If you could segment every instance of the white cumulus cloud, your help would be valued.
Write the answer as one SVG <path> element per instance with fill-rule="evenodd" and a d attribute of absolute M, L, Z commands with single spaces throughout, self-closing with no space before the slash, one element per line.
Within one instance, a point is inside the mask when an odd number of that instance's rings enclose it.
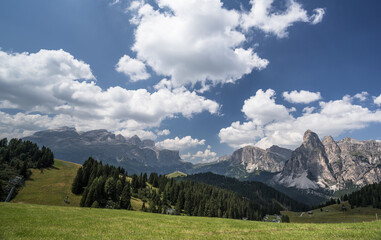
<path fill-rule="evenodd" d="M 156 131 L 157 135 L 162 136 L 166 136 L 170 134 L 170 130 L 166 129 L 162 129 L 164 130 L 158 130 Z"/>
<path fill-rule="evenodd" d="M 321 99 L 321 95 L 320 92 L 313 92 L 302 90 L 298 91 L 294 90 L 295 91 L 287 92 L 283 92 L 283 96 L 285 100 L 291 103 L 302 103 L 307 104 Z"/>
<path fill-rule="evenodd" d="M 374 97 L 374 103 L 378 105 L 381 105 L 381 93 L 378 97 Z"/>
<path fill-rule="evenodd" d="M 297 22 L 310 22 L 313 24 L 321 23 L 325 10 L 320 8 L 314 10 L 314 14 L 309 17 L 307 11 L 303 9 L 302 5 L 293 0 L 286 0 L 287 8 L 282 12 L 277 11 L 273 5 L 274 0 L 251 0 L 250 2 L 252 6 L 250 11 L 247 13 L 242 15 L 242 27 L 247 30 L 252 27 L 257 28 L 261 30 L 266 33 L 273 34 L 280 38 L 287 37 L 288 34 L 287 29 Z"/>
<path fill-rule="evenodd" d="M 80 130 L 86 130 L 104 128 L 113 131 L 120 131 L 130 135 L 137 131 L 159 126 L 162 120 L 180 115 L 189 118 L 195 114 L 207 111 L 217 115 L 220 105 L 214 101 L 205 98 L 183 88 L 171 89 L 160 89 L 152 93 L 144 89 L 130 90 L 119 87 L 110 87 L 104 90 L 97 85 L 89 65 L 75 58 L 70 54 L 62 50 L 41 50 L 36 53 L 7 53 L 0 50 L 0 106 L 19 110 L 21 115 L 4 113 L 7 117 L 0 119 L 0 123 L 7 124 L 8 128 L 19 129 L 23 128 L 27 131 L 51 128 L 64 125 L 73 126 Z M 155 134 L 146 132 L 146 136 Z M 16 123 L 23 119 L 21 125 Z M 5 123 L 6 119 L 14 119 Z M 38 117 L 42 121 L 35 121 Z M 14 131 L 10 129 L 6 131 Z"/>
<path fill-rule="evenodd" d="M 204 163 L 209 162 L 215 161 L 218 159 L 217 154 L 211 150 L 211 146 L 209 144 L 206 149 L 203 151 L 198 151 L 194 154 L 192 154 L 189 152 L 180 156 L 184 160 L 190 161 L 195 163 L 202 162 Z"/>
<path fill-rule="evenodd" d="M 145 80 L 149 78 L 150 74 L 147 73 L 145 64 L 141 61 L 130 57 L 127 55 L 122 56 L 116 66 L 116 70 L 130 77 L 131 81 L 135 82 L 141 80 Z"/>
<path fill-rule="evenodd" d="M 341 99 L 328 101 L 327 102 L 321 101 L 318 108 L 308 107 L 304 108 L 302 115 L 297 117 L 293 116 L 291 111 L 287 110 L 283 105 L 276 104 L 274 97 L 275 92 L 271 90 L 264 91 L 259 89 L 256 94 L 246 101 L 242 109 L 248 121 L 242 123 L 238 122 L 234 122 L 228 127 L 221 129 L 219 133 L 220 141 L 226 143 L 235 149 L 249 144 L 264 148 L 268 148 L 272 145 L 279 145 L 284 147 L 293 148 L 297 147 L 301 142 L 304 133 L 307 129 L 311 129 L 321 136 L 331 135 L 336 136 L 341 134 L 346 131 L 360 129 L 364 128 L 371 123 L 381 123 L 381 109 L 371 110 L 366 107 L 353 103 L 353 97 L 345 96 Z M 268 110 L 261 110 L 265 105 L 260 103 L 266 102 L 269 109 L 277 108 L 279 112 Z"/>
<path fill-rule="evenodd" d="M 365 101 L 367 98 L 369 94 L 368 93 L 368 92 L 363 91 L 363 92 L 355 94 L 354 97 L 355 98 L 361 101 Z"/>
<path fill-rule="evenodd" d="M 173 139 L 166 139 L 162 141 L 156 143 L 156 146 L 168 149 L 175 150 L 183 150 L 195 147 L 200 145 L 204 145 L 205 144 L 205 140 L 203 138 L 202 140 L 194 139 L 190 136 L 186 136 L 182 138 L 176 137 Z"/>
<path fill-rule="evenodd" d="M 270 61 L 258 56 L 255 49 L 258 45 L 243 47 L 248 42 L 247 37 L 250 33 L 249 29 L 254 28 L 264 32 L 273 34 L 280 38 L 287 36 L 287 29 L 297 22 L 309 22 L 315 25 L 323 19 L 324 9 L 315 9 L 313 14 L 309 16 L 300 4 L 293 0 L 286 0 L 287 9 L 281 12 L 273 5 L 274 0 L 250 0 L 251 7 L 250 11 L 230 9 L 225 8 L 221 0 L 193 0 L 189 1 L 169 0 L 157 0 L 153 2 L 138 0 L 132 2 L 127 10 L 132 16 L 129 22 L 136 26 L 134 34 L 135 40 L 131 49 L 136 53 L 137 60 L 151 68 L 156 74 L 168 77 L 172 87 L 189 86 L 194 87 L 198 82 L 200 87 L 199 92 L 207 91 L 216 84 L 233 83 L 244 75 L 249 74 L 255 69 L 260 70 L 266 68 Z"/>
<path fill-rule="evenodd" d="M 238 30 L 240 15 L 237 11 L 224 9 L 220 0 L 199 0 L 189 1 L 167 0 L 158 0 L 158 10 L 149 4 L 133 4 L 136 14 L 133 22 L 136 22 L 135 41 L 132 50 L 136 52 L 137 58 L 151 67 L 157 74 L 169 76 L 174 87 L 193 85 L 200 81 L 201 85 L 233 82 L 254 69 L 262 69 L 267 66 L 268 61 L 259 57 L 252 48 L 242 48 L 242 44 L 246 41 L 245 35 Z"/>

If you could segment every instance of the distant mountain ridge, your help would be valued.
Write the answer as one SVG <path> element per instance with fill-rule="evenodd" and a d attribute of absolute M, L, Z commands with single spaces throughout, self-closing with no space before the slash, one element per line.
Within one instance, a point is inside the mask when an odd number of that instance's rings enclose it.
<path fill-rule="evenodd" d="M 130 138 L 125 138 L 121 135 L 116 135 L 103 129 L 83 132 L 79 132 L 74 128 L 65 127 L 57 129 L 37 132 L 30 136 L 24 138 L 40 145 L 44 145 L 52 149 L 56 158 L 82 164 L 87 159 L 91 156 L 96 159 L 101 160 L 105 163 L 123 167 L 132 173 L 149 172 L 168 173 L 176 170 L 185 171 L 193 166 L 191 163 L 186 163 L 180 159 L 179 152 L 155 147 L 155 142 L 151 140 L 142 140 L 136 135 Z"/>
<path fill-rule="evenodd" d="M 210 171 L 217 174 L 220 174 L 241 179 L 247 178 L 248 175 L 252 174 L 256 174 L 257 171 L 262 171 L 272 173 L 276 173 L 281 171 L 284 167 L 285 162 L 290 159 L 292 151 L 288 149 L 279 147 L 275 145 L 265 150 L 254 146 L 246 146 L 235 151 L 230 156 L 226 156 L 222 157 L 219 161 L 207 164 L 203 164 L 195 165 L 193 172 L 206 172 Z"/>

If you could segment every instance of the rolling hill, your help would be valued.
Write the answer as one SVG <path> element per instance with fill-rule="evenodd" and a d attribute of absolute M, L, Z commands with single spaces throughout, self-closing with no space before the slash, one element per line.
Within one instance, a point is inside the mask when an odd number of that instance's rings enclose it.
<path fill-rule="evenodd" d="M 25 182 L 25 186 L 23 187 L 12 201 L 16 203 L 25 203 L 49 205 L 62 206 L 79 206 L 81 196 L 74 195 L 71 191 L 71 185 L 75 176 L 76 176 L 77 171 L 81 165 L 56 159 L 55 158 L 53 168 L 45 169 L 41 172 L 37 169 L 31 169 L 32 173 L 30 179 Z"/>

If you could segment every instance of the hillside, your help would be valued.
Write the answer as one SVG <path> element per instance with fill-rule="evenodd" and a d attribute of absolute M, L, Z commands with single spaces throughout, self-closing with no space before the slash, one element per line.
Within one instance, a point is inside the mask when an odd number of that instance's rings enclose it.
<path fill-rule="evenodd" d="M 61 206 L 79 206 L 81 196 L 77 196 L 71 193 L 71 185 L 80 165 L 73 163 L 55 159 L 53 167 L 48 169 L 44 169 L 42 173 L 37 169 L 32 169 L 32 174 L 29 180 L 25 181 L 25 187 L 23 187 L 12 201 L 16 203 L 26 203 Z M 65 197 L 68 201 L 64 202 Z"/>
<path fill-rule="evenodd" d="M 0 239 L 26 239 L 30 240 L 37 239 L 126 239 L 278 239 L 312 239 L 316 240 L 337 239 L 379 239 L 381 235 L 380 222 L 335 224 L 297 224 L 293 223 L 285 224 L 268 223 L 227 219 L 200 217 L 174 216 L 123 210 L 118 210 L 83 208 L 67 208 L 55 206 L 48 206 L 24 204 L 0 203 L 0 222 L 1 230 Z"/>
<path fill-rule="evenodd" d="M 166 177 L 170 178 L 183 177 L 187 176 L 187 174 L 179 171 L 176 171 L 172 173 L 166 175 Z"/>
<path fill-rule="evenodd" d="M 311 210 L 312 214 L 308 214 L 308 212 L 300 212 L 282 211 L 281 213 L 289 216 L 291 223 L 352 223 L 367 222 L 376 220 L 376 213 L 380 220 L 381 213 L 381 209 L 377 209 L 372 207 L 360 207 L 351 209 L 349 202 L 345 202 L 340 204 L 334 204 L 326 207 L 322 207 L 323 211 L 319 209 Z M 342 207 L 343 203 L 346 208 L 345 212 L 342 211 Z"/>
<path fill-rule="evenodd" d="M 188 179 L 193 181 L 200 182 L 211 185 L 221 188 L 236 192 L 242 196 L 252 200 L 260 204 L 263 208 L 267 208 L 267 213 L 275 213 L 284 208 L 292 209 L 296 211 L 301 210 L 306 210 L 310 208 L 308 206 L 291 198 L 284 194 L 260 182 L 246 181 L 240 181 L 236 179 L 208 172 L 209 173 L 201 173 L 187 176 L 183 179 Z"/>

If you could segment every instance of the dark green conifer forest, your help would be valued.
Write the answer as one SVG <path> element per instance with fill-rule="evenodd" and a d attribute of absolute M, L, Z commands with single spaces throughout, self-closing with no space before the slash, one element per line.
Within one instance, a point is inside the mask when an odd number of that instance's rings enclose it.
<path fill-rule="evenodd" d="M 80 206 L 85 207 L 93 207 L 123 209 L 131 209 L 131 205 L 130 200 L 132 196 L 143 200 L 143 206 L 142 210 L 155 213 L 197 216 L 219 217 L 254 220 L 261 220 L 265 213 L 261 206 L 245 197 L 231 191 L 222 189 L 202 183 L 198 183 L 190 180 L 182 181 L 168 178 L 164 175 L 159 175 L 156 173 L 152 173 L 148 176 L 144 174 L 128 176 L 126 171 L 123 168 L 106 165 L 91 158 L 89 158 L 78 171 L 77 175 L 72 186 L 72 192 L 76 194 L 82 194 Z"/>
<path fill-rule="evenodd" d="M 375 183 L 365 186 L 357 191 L 353 192 L 347 196 L 344 196 L 344 198 L 347 198 L 352 208 L 357 207 L 359 207 L 374 206 L 372 207 L 381 209 L 381 183 Z"/>
<path fill-rule="evenodd" d="M 54 156 L 51 150 L 43 146 L 40 150 L 37 144 L 27 141 L 23 141 L 20 139 L 16 139 L 14 138 L 9 141 L 5 138 L 0 141 L 0 200 L 4 200 L 6 196 L 10 190 L 11 184 L 9 184 L 9 181 L 17 177 L 21 177 L 24 179 L 28 179 L 31 174 L 30 168 L 36 168 L 41 169 L 51 167 L 54 163 Z M 16 195 L 17 191 L 16 192 L 12 195 Z"/>

